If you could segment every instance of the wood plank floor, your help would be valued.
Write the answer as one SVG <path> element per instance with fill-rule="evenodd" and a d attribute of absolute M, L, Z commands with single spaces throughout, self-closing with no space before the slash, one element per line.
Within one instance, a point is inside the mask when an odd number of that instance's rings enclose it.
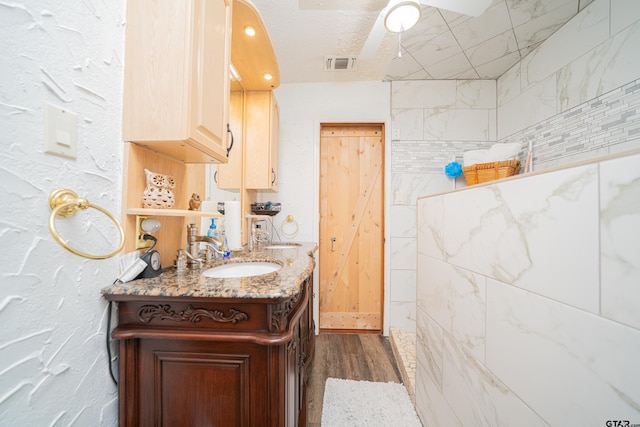
<path fill-rule="evenodd" d="M 321 423 L 322 405 L 326 379 L 331 377 L 336 378 L 365 381 L 402 383 L 401 378 L 388 337 L 372 334 L 348 334 L 320 333 L 316 338 L 315 356 L 309 382 L 307 406 L 309 427 L 319 427 Z"/>

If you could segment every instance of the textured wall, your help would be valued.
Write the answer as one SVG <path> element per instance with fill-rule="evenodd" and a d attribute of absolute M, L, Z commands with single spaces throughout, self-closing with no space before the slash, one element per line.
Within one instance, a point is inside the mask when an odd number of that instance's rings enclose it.
<path fill-rule="evenodd" d="M 124 23 L 124 1 L 16 1 L 0 3 L 0 146 L 3 150 L 0 160 L 0 325 L 0 426 L 77 425 L 82 426 L 117 425 L 117 393 L 108 373 L 105 343 L 107 305 L 100 295 L 100 288 L 112 282 L 117 273 L 117 260 L 88 260 L 67 252 L 53 240 L 47 227 L 49 212 L 47 201 L 50 190 L 65 186 L 120 217 L 122 162 L 121 118 Z M 112 224 L 97 211 L 91 209 L 57 221 L 59 231 L 73 246 L 91 253 L 109 253 L 117 243 L 117 234 Z M 77 114 L 78 156 L 74 160 L 43 153 L 43 105 L 45 100 Z"/>

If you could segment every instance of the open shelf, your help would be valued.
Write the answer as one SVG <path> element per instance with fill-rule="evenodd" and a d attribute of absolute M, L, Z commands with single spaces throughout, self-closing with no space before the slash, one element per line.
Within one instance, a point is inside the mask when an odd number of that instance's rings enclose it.
<path fill-rule="evenodd" d="M 126 210 L 126 215 L 156 216 L 188 217 L 199 217 L 222 218 L 225 217 L 218 212 L 208 212 L 179 209 L 161 209 L 139 208 L 130 208 Z"/>

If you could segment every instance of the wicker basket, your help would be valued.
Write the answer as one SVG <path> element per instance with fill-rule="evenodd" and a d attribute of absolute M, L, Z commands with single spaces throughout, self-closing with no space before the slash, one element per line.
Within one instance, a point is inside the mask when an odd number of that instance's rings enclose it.
<path fill-rule="evenodd" d="M 516 159 L 517 160 L 510 160 L 487 163 L 482 163 L 461 167 L 466 181 L 469 186 L 515 175 L 520 171 L 520 161 Z"/>

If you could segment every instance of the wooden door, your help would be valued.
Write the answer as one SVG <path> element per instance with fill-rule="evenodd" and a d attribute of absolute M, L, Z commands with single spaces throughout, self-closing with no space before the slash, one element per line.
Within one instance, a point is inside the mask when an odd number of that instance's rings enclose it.
<path fill-rule="evenodd" d="M 321 129 L 320 213 L 319 262 L 319 314 L 320 330 L 359 330 L 382 331 L 384 221 L 383 198 L 384 124 L 352 124 L 344 125 L 322 124 Z"/>

